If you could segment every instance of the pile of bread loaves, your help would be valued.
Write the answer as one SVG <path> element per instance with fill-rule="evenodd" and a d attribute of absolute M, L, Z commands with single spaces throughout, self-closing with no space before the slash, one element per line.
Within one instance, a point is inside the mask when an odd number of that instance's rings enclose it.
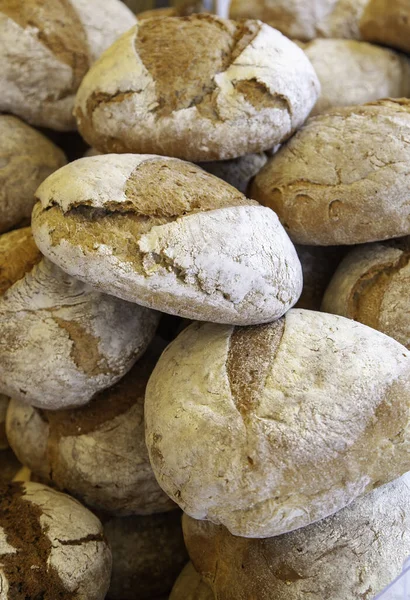
<path fill-rule="evenodd" d="M 230 20 L 186 6 L 168 16 L 152 11 L 137 17 L 119 0 L 0 0 L 0 600 L 373 600 L 399 573 L 410 552 L 410 129 L 410 5 L 403 0 L 233 0 Z"/>

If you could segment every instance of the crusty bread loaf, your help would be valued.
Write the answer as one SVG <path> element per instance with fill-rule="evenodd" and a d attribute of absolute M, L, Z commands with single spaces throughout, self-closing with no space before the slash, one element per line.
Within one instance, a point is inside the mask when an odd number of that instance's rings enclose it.
<path fill-rule="evenodd" d="M 143 20 L 121 37 L 95 64 L 84 79 L 77 94 L 75 112 L 79 130 L 88 143 L 103 152 L 153 153 L 178 157 L 196 162 L 229 159 L 268 149 L 290 136 L 306 119 L 318 96 L 319 86 L 315 72 L 300 48 L 277 31 L 257 21 L 234 22 L 206 14 Z"/>
<path fill-rule="evenodd" d="M 204 521 L 196 521 L 186 516 L 183 518 L 184 534 L 190 557 L 206 583 L 210 585 L 219 600 L 322 600 L 371 600 L 398 576 L 409 553 L 410 541 L 410 477 L 408 473 L 400 479 L 386 485 L 361 498 L 331 517 L 303 529 L 277 537 L 260 540 L 251 540 L 233 536 L 223 527 Z"/>
<path fill-rule="evenodd" d="M 163 353 L 148 383 L 145 403 L 146 439 L 153 470 L 161 487 L 192 517 L 225 525 L 233 534 L 248 537 L 268 537 L 302 527 L 336 512 L 355 498 L 410 470 L 408 423 L 410 414 L 410 353 L 394 340 L 361 324 L 336 316 L 294 308 L 276 323 L 256 327 L 240 328 L 196 323 L 184 330 Z"/>
<path fill-rule="evenodd" d="M 122 377 L 145 350 L 154 335 L 159 318 L 157 313 L 97 292 L 66 274 L 46 259 L 40 260 L 41 256 L 30 240 L 29 230 L 23 229 L 0 236 L 0 392 L 42 408 L 59 409 L 86 403 L 98 391 L 112 385 Z"/>
<path fill-rule="evenodd" d="M 92 513 L 69 496 L 57 492 L 39 483 L 21 483 L 5 484 L 0 486 L 0 591 L 2 600 L 15 600 L 22 598 L 52 600 L 60 599 L 81 600 L 104 600 L 110 582 L 111 566 L 111 552 L 104 537 L 101 523 Z"/>
<path fill-rule="evenodd" d="M 351 40 L 329 39 L 316 39 L 302 47 L 315 69 L 321 85 L 321 92 L 320 97 L 311 114 L 316 115 L 335 107 L 357 105 L 388 97 L 397 98 L 410 97 L 410 61 L 407 57 L 392 50 L 364 42 Z"/>
<path fill-rule="evenodd" d="M 18 119 L 10 115 L 0 115 L 0 233 L 29 223 L 32 209 L 35 201 L 34 194 L 37 188 L 51 173 L 64 165 L 66 160 L 63 152 L 43 135 Z"/>
<path fill-rule="evenodd" d="M 324 294 L 328 285 L 338 266 L 347 251 L 344 247 L 329 247 L 305 246 L 297 245 L 296 250 L 302 267 L 303 277 L 303 287 L 301 295 L 295 307 L 313 310 L 320 310 Z"/>
<path fill-rule="evenodd" d="M 118 0 L 46 0 L 0 0 L 0 55 L 1 59 L 0 86 L 2 91 L 0 99 L 0 112 L 10 112 L 35 125 L 60 130 L 75 129 L 75 124 L 72 114 L 74 97 L 81 81 L 93 61 L 124 32 L 136 23 L 136 18 L 126 6 Z"/>
<path fill-rule="evenodd" d="M 385 333 L 410 349 L 410 315 L 409 308 L 410 296 L 409 292 L 410 274 L 410 239 L 405 239 L 396 243 L 372 244 L 357 247 L 348 254 L 339 266 L 327 289 L 323 300 L 322 309 L 326 312 L 337 314 L 353 319 Z"/>
<path fill-rule="evenodd" d="M 317 37 L 338 38 L 360 39 L 359 21 L 368 0 L 232 0 L 230 14 L 232 18 L 250 18 L 259 19 L 268 23 L 289 37 L 307 41 Z"/>
<path fill-rule="evenodd" d="M 361 36 L 366 40 L 385 45 L 402 50 L 406 52 L 410 52 L 410 8 L 408 0 L 368 0 L 363 14 L 359 23 Z"/>
<path fill-rule="evenodd" d="M 195 569 L 191 562 L 184 567 L 173 587 L 169 600 L 214 600 L 215 597 L 210 587 L 204 582 L 199 574 Z"/>
<path fill-rule="evenodd" d="M 407 175 L 407 167 L 410 157 L 410 99 L 384 100 L 360 106 L 335 109 L 326 114 L 309 119 L 305 126 L 285 145 L 279 150 L 254 179 L 250 195 L 275 211 L 294 242 L 309 245 L 338 245 L 363 243 L 403 236 L 410 233 L 410 179 Z"/>
<path fill-rule="evenodd" d="M 247 324 L 270 321 L 282 315 L 299 297 L 302 283 L 301 268 L 294 248 L 274 213 L 244 196 L 234 188 L 192 164 L 175 159 L 149 155 L 124 154 L 84 158 L 68 165 L 49 178 L 37 191 L 39 202 L 33 212 L 33 229 L 36 241 L 42 252 L 65 271 L 102 291 L 139 304 L 191 319 Z"/>
<path fill-rule="evenodd" d="M 178 510 L 171 513 L 140 517 L 134 517 L 112 518 L 104 523 L 104 532 L 112 550 L 113 556 L 113 566 L 111 583 L 107 598 L 111 600 L 155 600 L 170 592 L 173 583 L 188 558 L 183 539 L 181 523 L 181 514 Z"/>
<path fill-rule="evenodd" d="M 146 383 L 157 358 L 155 353 L 148 351 L 122 380 L 113 387 L 98 394 L 86 406 L 72 410 L 50 411 L 41 411 L 16 400 L 11 401 L 7 416 L 7 434 L 12 448 L 21 462 L 45 482 L 72 495 L 88 506 L 114 515 L 149 514 L 175 509 L 175 505 L 158 486 L 151 468 L 145 443 L 144 420 L 144 395 Z"/>

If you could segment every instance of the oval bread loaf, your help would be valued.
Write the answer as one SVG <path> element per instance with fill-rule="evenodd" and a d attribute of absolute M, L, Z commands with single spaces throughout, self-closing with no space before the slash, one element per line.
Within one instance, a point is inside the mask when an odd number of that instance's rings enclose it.
<path fill-rule="evenodd" d="M 191 319 L 248 324 L 269 321 L 279 317 L 295 303 L 300 294 L 302 283 L 301 267 L 294 248 L 274 213 L 244 196 L 234 188 L 192 164 L 175 159 L 156 156 L 127 154 L 98 156 L 81 159 L 60 170 L 37 190 L 38 203 L 33 212 L 33 230 L 37 244 L 43 253 L 67 272 L 100 290 L 132 302 Z"/>
<path fill-rule="evenodd" d="M 214 600 L 215 597 L 210 587 L 204 582 L 199 574 L 195 569 L 191 562 L 184 567 L 173 587 L 169 600 Z"/>
<path fill-rule="evenodd" d="M 29 223 L 33 206 L 35 201 L 34 194 L 38 186 L 54 171 L 60 168 L 67 162 L 63 152 L 43 135 L 17 118 L 10 115 L 0 115 L 0 233 Z"/>
<path fill-rule="evenodd" d="M 78 600 L 103 600 L 108 589 L 111 571 L 111 552 L 104 537 L 101 523 L 92 513 L 69 496 L 57 492 L 40 484 L 27 482 L 1 485 L 0 490 L 0 587 L 2 600 L 13 600 L 17 598 L 41 598 L 45 600 L 67 599 Z"/>
<path fill-rule="evenodd" d="M 128 303 L 95 291 L 88 286 L 66 274 L 48 260 L 43 259 L 30 238 L 29 230 L 24 229 L 1 236 L 0 241 L 0 308 L 0 393 L 46 409 L 59 409 L 86 403 L 98 391 L 112 385 L 124 375 L 145 350 L 154 335 L 159 318 L 158 314 L 137 305 Z M 21 243 L 16 241 L 21 236 Z"/>
<path fill-rule="evenodd" d="M 349 253 L 338 267 L 327 289 L 323 299 L 322 309 L 326 312 L 337 314 L 353 319 L 385 333 L 398 341 L 410 349 L 410 313 L 409 309 L 410 299 L 410 239 L 405 239 L 393 244 L 371 244 L 360 246 Z"/>
<path fill-rule="evenodd" d="M 113 565 L 111 583 L 108 595 L 109 600 L 153 600 L 169 593 L 178 574 L 188 559 L 183 539 L 181 523 L 181 515 L 178 510 L 171 513 L 140 517 L 136 516 L 110 519 L 104 523 L 104 532 L 112 550 L 113 558 Z"/>
<path fill-rule="evenodd" d="M 396 100 L 384 100 L 360 106 L 335 109 L 320 116 L 309 119 L 305 126 L 285 145 L 276 153 L 255 178 L 250 192 L 253 197 L 276 212 L 294 242 L 309 245 L 348 245 L 388 239 L 410 234 L 410 181 L 407 175 L 410 156 L 410 99 Z"/>
<path fill-rule="evenodd" d="M 409 58 L 392 50 L 364 42 L 351 40 L 331 39 L 316 39 L 302 47 L 314 67 L 321 85 L 321 96 L 312 111 L 312 115 L 320 114 L 335 107 L 357 105 L 388 97 L 395 98 L 410 97 L 410 63 Z"/>
<path fill-rule="evenodd" d="M 21 462 L 45 482 L 72 495 L 91 508 L 115 515 L 148 514 L 170 510 L 177 507 L 158 486 L 151 468 L 145 443 L 144 426 L 144 394 L 147 381 L 157 357 L 150 351 L 134 365 L 130 372 L 113 387 L 98 394 L 86 406 L 72 410 L 41 411 L 16 400 L 11 401 L 7 416 L 7 434 L 12 448 Z"/>
<path fill-rule="evenodd" d="M 206 583 L 212 588 L 218 600 L 248 600 L 252 598 L 259 600 L 325 600 L 371 600 L 401 573 L 403 563 L 408 556 L 410 540 L 410 478 L 408 474 L 403 477 L 366 495 L 331 517 L 289 534 L 261 540 L 251 540 L 233 536 L 223 527 L 204 521 L 196 521 L 186 516 L 183 518 L 184 536 L 191 559 Z"/>
<path fill-rule="evenodd" d="M 145 404 L 146 439 L 153 470 L 161 487 L 190 516 L 225 525 L 233 534 L 246 537 L 269 537 L 302 527 L 338 511 L 357 497 L 402 474 L 410 469 L 408 424 L 410 415 L 410 354 L 402 345 L 381 333 L 342 317 L 294 308 L 276 323 L 256 327 L 242 328 L 196 323 L 187 328 L 164 351 L 148 382 Z"/>
<path fill-rule="evenodd" d="M 142 20 L 118 40 L 95 64 L 84 79 L 77 94 L 75 112 L 80 133 L 88 143 L 102 152 L 147 153 L 174 156 L 195 162 L 229 159 L 269 149 L 290 136 L 306 119 L 318 96 L 319 86 L 315 72 L 300 48 L 277 31 L 257 21 L 236 22 L 205 14 L 186 17 L 171 17 Z"/>
<path fill-rule="evenodd" d="M 136 22 L 136 18 L 120 0 L 106 0 L 102 3 L 98 0 L 46 0 L 0 0 L 0 56 L 1 60 L 0 85 L 2 92 L 0 100 L 0 112 L 10 112 L 35 125 L 64 131 L 76 128 L 72 112 L 75 94 L 82 79 L 90 66 L 103 51 Z"/>

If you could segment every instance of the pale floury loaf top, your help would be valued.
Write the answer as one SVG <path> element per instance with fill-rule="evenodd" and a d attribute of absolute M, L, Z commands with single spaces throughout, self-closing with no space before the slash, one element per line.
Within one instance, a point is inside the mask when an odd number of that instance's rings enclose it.
<path fill-rule="evenodd" d="M 282 223 L 294 242 L 309 245 L 348 245 L 388 239 L 408 235 L 410 231 L 410 180 L 408 176 L 408 166 L 410 159 L 410 99 L 382 100 L 364 105 L 335 109 L 308 120 L 304 127 L 272 157 L 255 178 L 251 187 L 251 196 L 276 211 Z"/>
<path fill-rule="evenodd" d="M 81 159 L 56 172 L 37 191 L 38 202 L 33 212 L 33 229 L 36 241 L 42 252 L 65 271 L 102 291 L 151 308 L 193 319 L 239 324 L 243 325 L 270 321 L 280 316 L 295 303 L 300 294 L 302 283 L 301 267 L 294 247 L 273 212 L 248 199 L 236 189 L 191 163 L 159 156 L 122 154 L 99 156 Z"/>
<path fill-rule="evenodd" d="M 336 514 L 315 524 L 291 533 L 263 540 L 252 540 L 233 536 L 223 527 L 204 521 L 196 521 L 186 516 L 183 518 L 184 536 L 191 559 L 205 580 L 212 588 L 218 600 L 248 600 L 252 598 L 259 600 L 359 600 L 372 600 L 401 573 L 403 564 L 408 556 L 410 537 L 410 476 L 407 474 L 401 478 L 384 486 L 357 500 Z M 182 600 L 182 597 L 171 598 L 171 600 Z"/>
<path fill-rule="evenodd" d="M 101 523 L 92 513 L 74 499 L 37 483 L 28 482 L 0 485 L 0 600 L 13 600 L 17 598 L 42 598 L 46 600 L 55 600 L 59 598 L 69 598 L 73 600 L 104 600 L 109 587 L 112 559 L 110 550 L 104 537 Z"/>
<path fill-rule="evenodd" d="M 0 0 L 0 57 L 1 61 L 0 86 L 2 92 L 0 100 L 0 111 L 12 113 L 35 125 L 60 130 L 76 129 L 72 114 L 74 97 L 81 81 L 90 66 L 103 51 L 136 22 L 136 18 L 120 0 L 46 0 Z"/>
<path fill-rule="evenodd" d="M 42 258 L 40 252 L 36 249 L 28 228 L 2 235 L 0 239 L 0 350 L 0 392 L 42 408 L 57 409 L 87 403 L 96 392 L 113 384 L 125 374 L 147 347 L 153 336 L 160 316 L 145 308 L 100 293 L 68 275 L 51 262 Z"/>
<path fill-rule="evenodd" d="M 360 39 L 359 22 L 368 0 L 232 0 L 230 14 L 232 18 L 255 18 L 266 22 L 291 38 L 307 41 L 318 37 Z"/>
<path fill-rule="evenodd" d="M 118 40 L 96 63 L 85 78 L 77 95 L 75 113 L 80 131 L 90 145 L 104 152 L 124 152 L 151 153 L 173 156 L 197 162 L 228 159 L 268 149 L 288 138 L 306 119 L 318 96 L 319 84 L 310 62 L 295 44 L 267 25 L 257 21 L 235 22 L 204 14 L 187 17 L 172 17 L 143 20 Z"/>
<path fill-rule="evenodd" d="M 223 524 L 235 535 L 250 537 L 270 537 L 302 527 L 338 511 L 357 497 L 409 470 L 410 353 L 396 341 L 363 325 L 338 316 L 294 308 L 276 323 L 248 328 L 237 328 L 208 324 L 193 324 L 173 341 L 161 356 L 147 386 L 145 409 L 147 444 L 153 469 L 161 486 L 190 516 Z"/>

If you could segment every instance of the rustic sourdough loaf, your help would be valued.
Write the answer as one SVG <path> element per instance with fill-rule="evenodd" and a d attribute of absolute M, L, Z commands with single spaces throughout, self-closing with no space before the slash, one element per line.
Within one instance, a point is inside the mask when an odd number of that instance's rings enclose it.
<path fill-rule="evenodd" d="M 302 283 L 301 268 L 294 248 L 274 213 L 242 195 L 236 189 L 192 164 L 177 159 L 148 155 L 111 155 L 84 158 L 68 165 L 49 178 L 37 191 L 38 202 L 33 212 L 33 229 L 36 242 L 44 254 L 67 272 L 100 290 L 132 302 L 191 319 L 248 324 L 269 321 L 279 317 L 295 303 L 300 294 Z"/>
<path fill-rule="evenodd" d="M 295 308 L 273 324 L 244 328 L 196 323 L 187 328 L 164 351 L 148 383 L 145 404 L 146 438 L 152 466 L 160 486 L 190 516 L 223 524 L 235 535 L 247 537 L 269 537 L 305 526 L 338 511 L 357 497 L 409 470 L 410 354 L 401 344 L 379 332 L 344 318 Z"/>
<path fill-rule="evenodd" d="M 320 97 L 311 114 L 316 115 L 335 107 L 357 105 L 388 97 L 395 98 L 410 97 L 410 61 L 406 56 L 389 49 L 364 42 L 351 40 L 331 39 L 316 39 L 307 44 L 301 45 L 312 64 L 318 76 L 321 86 L 321 92 Z"/>
<path fill-rule="evenodd" d="M 410 52 L 410 7 L 407 0 L 368 0 L 367 4 L 359 24 L 362 37 L 366 40 L 400 49 L 406 52 Z"/>
<path fill-rule="evenodd" d="M 178 574 L 188 559 L 184 543 L 182 532 L 180 511 L 174 511 L 170 513 L 139 517 L 135 516 L 118 518 L 111 518 L 104 523 L 104 532 L 112 550 L 113 558 L 113 565 L 110 589 L 107 596 L 108 600 L 156 600 L 169 593 Z"/>
<path fill-rule="evenodd" d="M 29 223 L 32 209 L 35 201 L 34 194 L 37 188 L 51 173 L 64 165 L 66 160 L 63 152 L 43 135 L 18 119 L 10 115 L 0 115 L 0 233 Z"/>
<path fill-rule="evenodd" d="M 326 600 L 371 600 L 400 574 L 403 563 L 408 556 L 410 544 L 410 478 L 408 474 L 400 479 L 378 489 L 358 500 L 329 518 L 294 532 L 273 538 L 252 540 L 232 536 L 225 528 L 205 521 L 197 521 L 185 516 L 183 522 L 185 539 L 191 559 L 206 583 L 210 586 L 219 600 Z"/>
<path fill-rule="evenodd" d="M 410 349 L 410 314 L 409 310 L 410 294 L 410 239 L 405 238 L 394 243 L 377 243 L 360 246 L 353 250 L 347 255 L 339 266 L 327 289 L 323 300 L 322 309 L 326 312 L 337 314 L 353 319 L 385 333 L 398 341 Z"/>
<path fill-rule="evenodd" d="M 16 600 L 22 598 L 41 598 L 45 600 L 67 599 L 74 600 L 103 600 L 108 589 L 111 570 L 111 552 L 104 537 L 101 523 L 90 511 L 68 496 L 57 492 L 43 485 L 28 482 L 22 483 L 2 484 L 0 489 L 0 587 L 2 600 Z"/>
<path fill-rule="evenodd" d="M 120 0 L 106 0 L 102 3 L 98 0 L 13 0 L 0 0 L 0 56 L 1 60 L 0 85 L 2 92 L 0 99 L 0 112 L 10 112 L 35 125 L 60 130 L 68 130 L 76 128 L 72 113 L 75 94 L 85 73 L 100 54 L 136 22 L 136 18 Z"/>
<path fill-rule="evenodd" d="M 403 236 L 410 233 L 410 180 L 407 175 L 410 156 L 410 99 L 384 100 L 359 106 L 335 109 L 322 115 L 309 119 L 305 126 L 285 145 L 276 153 L 255 178 L 251 190 L 252 196 L 276 212 L 294 242 L 309 245 L 336 245 L 364 243 Z"/>
<path fill-rule="evenodd" d="M 39 410 L 15 400 L 11 401 L 7 416 L 7 434 L 10 444 L 20 461 L 45 482 L 72 495 L 91 508 L 101 510 L 113 515 L 146 514 L 171 510 L 177 507 L 165 494 L 158 485 L 151 468 L 145 443 L 144 426 L 144 395 L 146 383 L 158 355 L 148 350 L 147 354 L 134 365 L 130 372 L 113 387 L 98 394 L 86 406 L 69 410 L 51 411 Z"/>
<path fill-rule="evenodd" d="M 158 314 L 137 305 L 128 303 L 100 293 L 63 272 L 58 267 L 42 257 L 33 242 L 29 229 L 23 229 L 0 236 L 0 393 L 13 397 L 42 408 L 59 409 L 86 403 L 98 391 L 112 385 L 122 377 L 145 350 L 154 335 L 159 318 Z"/>
<path fill-rule="evenodd" d="M 149 153 L 179 157 L 193 162 L 228 159 L 268 149 L 287 138 L 303 123 L 318 97 L 319 85 L 315 72 L 303 51 L 279 32 L 258 21 L 232 21 L 206 14 L 187 17 L 171 17 L 142 20 L 118 40 L 94 65 L 84 79 L 77 94 L 75 112 L 79 130 L 88 143 L 103 152 L 120 152 Z"/>

